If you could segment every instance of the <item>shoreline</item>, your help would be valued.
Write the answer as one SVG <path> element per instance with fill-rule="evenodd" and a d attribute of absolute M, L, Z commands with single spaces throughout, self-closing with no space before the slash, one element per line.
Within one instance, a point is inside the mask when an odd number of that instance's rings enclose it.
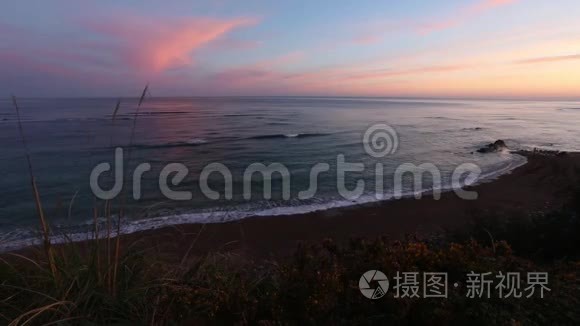
<path fill-rule="evenodd" d="M 282 206 L 274 208 L 251 211 L 238 211 L 236 216 L 230 217 L 231 211 L 216 211 L 156 216 L 151 218 L 135 220 L 122 225 L 120 235 L 124 237 L 135 233 L 146 232 L 183 225 L 212 224 L 231 223 L 249 218 L 265 217 L 272 218 L 318 213 L 329 210 L 346 209 L 382 203 L 390 201 L 412 198 L 418 193 L 427 194 L 434 192 L 432 188 L 425 189 L 420 192 L 411 192 L 403 193 L 401 198 L 383 198 L 379 199 L 372 195 L 366 194 L 355 200 L 342 199 L 316 204 L 293 206 Z M 525 151 L 516 151 L 509 153 L 515 157 L 509 165 L 482 175 L 471 187 L 486 183 L 493 182 L 504 175 L 512 173 L 516 169 L 528 163 L 527 157 L 529 153 Z M 90 229 L 85 232 L 68 233 L 64 232 L 56 232 L 51 237 L 52 244 L 57 246 L 71 241 L 76 243 L 90 241 L 94 241 L 94 230 Z M 22 250 L 31 247 L 39 246 L 43 241 L 39 237 L 30 236 L 20 239 L 15 239 L 4 244 L 0 244 L 0 253 Z M 450 185 L 437 190 L 442 193 L 454 191 Z M 93 225 L 93 217 L 82 224 Z M 102 230 L 98 238 L 102 239 L 107 234 Z"/>
<path fill-rule="evenodd" d="M 186 252 L 197 255 L 215 251 L 233 251 L 260 257 L 287 255 L 300 243 L 332 238 L 338 241 L 345 241 L 354 237 L 370 237 L 387 236 L 394 239 L 400 239 L 407 235 L 427 237 L 446 230 L 459 228 L 466 225 L 477 215 L 490 210 L 498 210 L 508 213 L 530 212 L 559 207 L 566 198 L 559 198 L 558 194 L 577 180 L 576 171 L 580 166 L 580 153 L 571 153 L 561 156 L 551 153 L 513 152 L 526 157 L 527 162 L 495 178 L 480 181 L 477 185 L 465 189 L 479 192 L 479 199 L 472 201 L 460 200 L 453 191 L 442 191 L 440 200 L 434 200 L 431 191 L 425 191 L 419 201 L 412 196 L 394 200 L 383 200 L 294 214 L 280 215 L 255 215 L 237 220 L 215 223 L 188 223 L 171 225 L 121 234 L 122 248 L 132 247 L 135 243 L 140 248 L 154 247 L 169 257 L 182 255 Z M 27 251 L 39 246 L 29 245 L 4 251 Z M 82 244 L 94 241 L 89 239 L 76 242 Z M 57 247 L 64 244 L 54 243 Z M 555 174 L 555 169 L 562 173 Z"/>
<path fill-rule="evenodd" d="M 121 235 L 121 248 L 153 249 L 167 259 L 180 259 L 186 255 L 202 255 L 212 252 L 233 252 L 257 258 L 279 257 L 291 254 L 300 243 L 315 242 L 328 238 L 342 243 L 354 238 L 388 237 L 392 239 L 403 239 L 407 234 L 425 239 L 438 233 L 467 226 L 476 217 L 484 217 L 487 212 L 500 212 L 517 216 L 530 213 L 560 208 L 567 200 L 565 194 L 578 183 L 580 171 L 580 153 L 570 153 L 562 156 L 551 153 L 536 153 L 518 152 L 527 157 L 528 163 L 494 180 L 467 188 L 478 192 L 479 198 L 473 201 L 462 200 L 453 192 L 443 192 L 439 201 L 426 193 L 422 199 L 406 198 L 331 209 L 301 214 L 277 216 L 256 216 L 224 223 L 184 224 Z"/>

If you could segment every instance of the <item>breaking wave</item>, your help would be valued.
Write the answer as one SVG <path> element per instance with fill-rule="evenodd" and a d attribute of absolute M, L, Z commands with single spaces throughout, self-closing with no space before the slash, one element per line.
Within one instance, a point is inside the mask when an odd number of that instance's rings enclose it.
<path fill-rule="evenodd" d="M 290 138 L 300 138 L 319 137 L 328 135 L 330 134 L 324 133 L 295 133 L 293 134 L 278 134 L 262 135 L 254 136 L 246 138 L 247 139 L 271 139 Z"/>
<path fill-rule="evenodd" d="M 375 194 L 366 194 L 355 200 L 344 199 L 328 200 L 320 200 L 314 199 L 311 203 L 297 202 L 289 201 L 290 205 L 261 207 L 235 207 L 226 209 L 220 208 L 200 212 L 169 215 L 137 220 L 126 220 L 122 221 L 119 234 L 123 235 L 148 230 L 153 230 L 175 225 L 203 223 L 223 223 L 251 217 L 264 216 L 283 216 L 309 213 L 388 200 L 393 199 L 377 199 Z M 0 252 L 4 252 L 41 244 L 41 236 L 36 232 L 29 230 L 16 230 L 8 233 L 0 234 Z M 480 176 L 476 183 L 480 184 L 494 180 L 503 175 L 508 174 L 517 168 L 527 163 L 527 158 L 517 154 L 508 154 L 509 159 L 494 166 L 487 172 Z M 75 227 L 85 229 L 85 231 L 79 231 L 53 236 L 51 241 L 56 244 L 71 241 L 86 241 L 94 238 L 94 232 L 86 230 L 95 221 L 92 219 Z M 434 188 L 425 188 L 420 191 L 408 192 L 404 193 L 403 197 L 412 197 L 419 193 L 429 193 Z M 443 191 L 452 191 L 451 186 L 445 186 L 439 190 Z M 105 233 L 100 233 L 99 238 L 105 237 Z M 117 236 L 116 227 L 114 227 L 115 232 L 112 236 Z M 101 223 L 105 218 L 101 218 Z"/>

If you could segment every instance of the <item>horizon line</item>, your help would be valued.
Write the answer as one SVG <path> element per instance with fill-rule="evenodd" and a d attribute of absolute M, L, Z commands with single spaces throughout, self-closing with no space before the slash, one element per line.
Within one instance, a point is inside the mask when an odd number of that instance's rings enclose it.
<path fill-rule="evenodd" d="M 310 99 L 319 98 L 368 99 L 388 99 L 411 100 L 492 100 L 515 101 L 580 101 L 580 97 L 552 96 L 534 96 L 530 97 L 518 96 L 424 96 L 420 95 L 416 96 L 400 96 L 392 95 L 384 96 L 344 95 L 163 95 L 161 96 L 148 96 L 149 99 L 186 98 L 312 98 Z M 16 96 L 17 98 L 24 99 L 139 99 L 139 96 L 85 96 Z M 12 95 L 5 97 L 9 101 Z"/>

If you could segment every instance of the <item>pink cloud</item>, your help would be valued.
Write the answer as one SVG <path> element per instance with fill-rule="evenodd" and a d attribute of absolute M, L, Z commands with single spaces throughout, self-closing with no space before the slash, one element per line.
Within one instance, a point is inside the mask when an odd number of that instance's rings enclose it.
<path fill-rule="evenodd" d="M 259 48 L 264 44 L 260 41 L 248 40 L 241 40 L 229 38 L 222 38 L 211 42 L 212 43 L 207 46 L 212 50 L 253 50 Z"/>
<path fill-rule="evenodd" d="M 70 64 L 55 62 L 53 59 L 46 57 L 41 60 L 35 57 L 28 56 L 18 52 L 4 52 L 0 54 L 0 73 L 5 79 L 0 81 L 0 85 L 11 92 L 18 92 L 18 94 L 24 94 L 38 96 L 53 96 L 63 89 L 67 89 L 66 95 L 74 95 L 75 91 L 86 91 L 92 89 L 111 89 L 113 85 L 124 87 L 122 81 L 127 81 L 128 78 L 122 77 L 115 73 L 103 73 L 98 70 L 87 71 L 87 69 L 81 69 L 77 66 L 70 67 Z M 78 58 L 73 56 L 65 58 L 73 60 Z M 34 52 L 43 55 L 43 51 Z M 64 52 L 57 55 L 67 55 Z M 9 81 L 4 85 L 1 83 L 5 81 Z M 79 58 L 84 61 L 86 58 Z"/>
<path fill-rule="evenodd" d="M 369 34 L 365 35 L 361 35 L 354 38 L 353 41 L 356 44 L 363 45 L 367 45 L 379 43 L 381 41 L 381 37 L 379 35 L 373 34 Z"/>
<path fill-rule="evenodd" d="M 209 77 L 210 81 L 222 86 L 225 85 L 239 87 L 248 87 L 263 83 L 278 83 L 284 80 L 288 77 L 287 73 L 281 71 L 288 66 L 301 61 L 304 57 L 303 51 L 295 51 L 268 59 L 264 60 L 248 65 L 232 68 L 215 74 Z"/>
<path fill-rule="evenodd" d="M 255 85 L 266 80 L 275 81 L 279 80 L 279 74 L 271 70 L 252 67 L 239 67 L 241 68 L 236 68 L 217 73 L 210 77 L 208 81 L 220 86 L 221 87 L 225 86 L 230 87 L 240 87 L 242 86 L 247 87 Z"/>
<path fill-rule="evenodd" d="M 450 14 L 447 18 L 431 22 L 419 24 L 416 29 L 422 34 L 427 34 L 455 27 L 464 23 L 495 8 L 512 4 L 517 2 L 520 0 L 481 0 L 476 3 Z"/>
<path fill-rule="evenodd" d="M 408 21 L 371 23 L 366 26 L 365 31 L 351 39 L 350 42 L 357 45 L 369 45 L 379 43 L 382 39 L 385 33 L 394 32 L 416 31 L 420 34 L 425 35 L 453 28 L 463 24 L 476 17 L 496 8 L 512 4 L 520 0 L 480 0 L 469 6 L 461 8 L 450 13 L 446 17 L 425 22 L 417 21 Z"/>
<path fill-rule="evenodd" d="M 399 76 L 420 74 L 439 73 L 452 72 L 464 70 L 469 69 L 474 67 L 474 65 L 435 65 L 431 66 L 428 66 L 413 68 L 397 70 L 381 70 L 359 73 L 349 76 L 350 79 L 374 79 L 392 77 Z"/>
<path fill-rule="evenodd" d="M 573 55 L 551 56 L 547 57 L 543 57 L 528 59 L 518 61 L 515 63 L 522 64 L 528 64 L 543 63 L 556 62 L 565 61 L 580 60 L 580 54 L 573 54 Z"/>
<path fill-rule="evenodd" d="M 234 29 L 250 25 L 255 23 L 255 19 L 243 18 L 224 20 L 201 18 L 196 18 L 163 20 L 140 17 L 126 17 L 112 21 L 88 23 L 87 27 L 93 31 L 106 37 L 114 43 L 118 53 L 115 53 L 122 63 L 141 72 L 148 72 L 157 73 L 181 66 L 193 64 L 192 54 L 194 51 L 223 36 Z"/>
<path fill-rule="evenodd" d="M 498 7 L 515 3 L 516 2 L 520 0 L 483 0 L 485 1 L 481 1 L 475 5 L 472 9 L 472 11 L 479 12 L 492 9 L 496 7 Z"/>
<path fill-rule="evenodd" d="M 0 52 L 0 70 L 3 76 L 13 76 L 10 85 L 18 83 L 25 85 L 32 85 L 37 81 L 44 80 L 67 89 L 72 89 L 80 85 L 91 88 L 118 89 L 115 85 L 121 86 L 142 83 L 148 80 L 157 85 L 173 85 L 169 89 L 179 85 L 191 84 L 196 75 L 186 70 L 172 70 L 170 74 L 161 74 L 171 69 L 193 64 L 196 51 L 225 39 L 235 30 L 255 23 L 256 19 L 247 18 L 225 19 L 193 18 L 180 19 L 168 21 L 161 19 L 126 17 L 116 17 L 97 22 L 88 20 L 81 22 L 75 19 L 76 27 L 87 29 L 93 33 L 85 33 L 82 39 L 76 38 L 73 32 L 68 35 L 53 35 L 51 43 L 46 42 L 47 36 L 34 29 L 16 27 L 8 24 L 0 23 L 0 38 L 5 44 L 10 44 L 13 50 Z M 245 46 L 236 41 L 225 46 L 236 47 Z"/>
<path fill-rule="evenodd" d="M 255 63 L 254 66 L 261 67 L 274 68 L 278 68 L 290 65 L 299 62 L 304 59 L 304 53 L 301 51 L 294 51 L 289 53 L 275 57 L 274 58 Z"/>

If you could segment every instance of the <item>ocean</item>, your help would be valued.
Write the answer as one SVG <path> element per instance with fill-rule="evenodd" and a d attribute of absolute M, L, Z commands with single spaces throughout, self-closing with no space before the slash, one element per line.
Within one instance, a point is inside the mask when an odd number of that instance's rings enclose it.
<path fill-rule="evenodd" d="M 90 238 L 96 208 L 98 223 L 105 223 L 103 201 L 95 199 L 89 180 L 92 170 L 102 162 L 114 162 L 115 147 L 124 150 L 125 187 L 121 194 L 111 201 L 114 213 L 123 205 L 125 213 L 121 220 L 121 231 L 125 233 L 183 223 L 225 222 L 257 215 L 275 216 L 293 214 L 383 200 L 394 191 L 394 172 L 402 164 L 432 163 L 440 171 L 443 181 L 440 185 L 427 177 L 420 188 L 405 178 L 401 189 L 407 196 L 434 188 L 449 188 L 452 174 L 459 165 L 469 163 L 477 165 L 481 170 L 480 182 L 491 180 L 525 163 L 525 158 L 509 151 L 481 154 L 477 149 L 498 139 L 504 140 L 510 150 L 539 148 L 549 150 L 580 151 L 580 103 L 559 101 L 452 100 L 373 98 L 256 97 L 226 97 L 222 98 L 147 98 L 137 112 L 137 99 L 122 99 L 120 109 L 112 120 L 116 99 L 19 99 L 23 127 L 45 212 L 57 241 L 64 234 L 79 240 Z M 19 136 L 15 111 L 9 98 L 0 101 L 0 136 L 2 147 L 0 154 L 0 248 L 16 248 L 36 241 L 39 228 L 23 145 Z M 281 165 L 289 171 L 289 196 L 285 199 L 281 174 L 272 174 L 272 197 L 268 199 L 263 196 L 264 184 L 259 178 L 251 180 L 248 199 L 244 194 L 244 172 L 254 163 Z M 191 199 L 173 201 L 160 191 L 159 181 L 161 172 L 170 163 L 179 163 L 187 168 L 187 175 L 174 185 L 170 174 L 169 189 L 191 192 Z M 375 125 L 388 125 L 392 130 L 389 152 L 378 157 L 368 154 L 366 132 Z M 199 180 L 205 167 L 212 163 L 223 164 L 231 174 L 232 199 L 224 198 L 225 179 L 217 172 L 203 178 L 210 188 L 218 192 L 219 199 L 208 198 L 201 189 Z M 363 170 L 345 174 L 345 188 L 352 189 L 364 181 L 363 194 L 346 199 L 337 189 L 338 156 L 347 162 L 362 164 Z M 141 199 L 136 200 L 132 197 L 133 172 L 140 163 L 150 163 L 151 169 L 142 175 Z M 327 163 L 330 170 L 316 175 L 317 189 L 313 196 L 302 198 L 298 194 L 310 187 L 312 167 L 320 163 Z M 382 184 L 386 196 L 376 197 L 378 162 L 383 167 Z M 113 178 L 104 173 L 102 189 L 112 185 Z"/>

